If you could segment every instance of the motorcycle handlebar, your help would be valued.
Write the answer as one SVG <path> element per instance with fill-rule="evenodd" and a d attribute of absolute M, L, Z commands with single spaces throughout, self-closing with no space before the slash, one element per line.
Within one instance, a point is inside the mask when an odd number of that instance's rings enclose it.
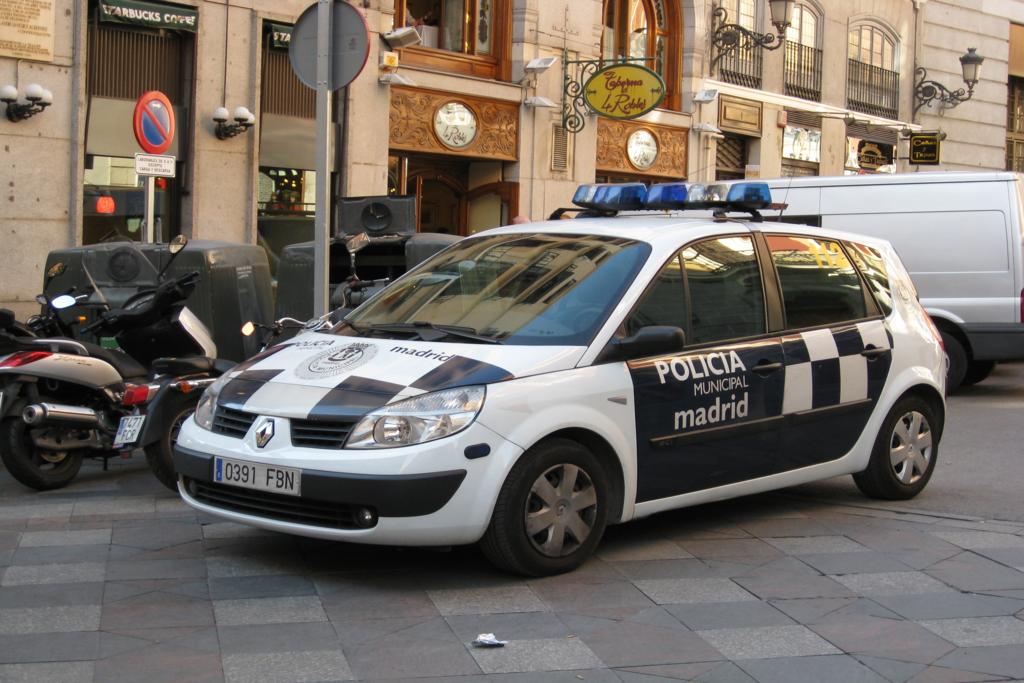
<path fill-rule="evenodd" d="M 146 321 L 155 313 L 161 313 L 175 303 L 188 298 L 198 282 L 200 275 L 199 271 L 192 271 L 177 278 L 161 283 L 152 293 L 152 299 L 148 302 L 136 309 L 119 308 L 110 310 L 103 313 L 94 321 L 82 327 L 79 331 L 85 335 L 101 328 L 124 327 L 131 327 L 133 323 Z M 147 293 L 141 291 L 139 295 Z"/>

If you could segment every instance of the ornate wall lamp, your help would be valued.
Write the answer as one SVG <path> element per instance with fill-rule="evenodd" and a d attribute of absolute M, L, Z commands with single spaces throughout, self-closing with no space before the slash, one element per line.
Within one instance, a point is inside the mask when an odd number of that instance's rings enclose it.
<path fill-rule="evenodd" d="M 212 117 L 216 124 L 215 130 L 215 134 L 217 138 L 222 140 L 230 138 L 245 132 L 255 124 L 255 117 L 245 106 L 239 106 L 234 109 L 233 116 L 235 123 L 231 124 L 227 123 L 229 115 L 227 108 L 223 107 L 218 107 L 214 112 Z"/>
<path fill-rule="evenodd" d="M 25 97 L 27 103 L 18 103 L 19 95 L 18 89 L 12 85 L 7 85 L 0 87 L 0 101 L 6 103 L 6 116 L 12 123 L 27 119 L 39 113 L 52 104 L 53 97 L 50 91 L 37 84 L 30 84 L 25 89 Z"/>
<path fill-rule="evenodd" d="M 711 38 L 715 53 L 712 63 L 712 69 L 723 57 L 741 50 L 747 50 L 757 47 L 773 50 L 781 46 L 787 29 L 791 24 L 792 10 L 795 0 L 769 0 L 770 17 L 777 33 L 757 33 L 738 24 L 728 22 L 728 11 L 721 5 L 716 6 L 712 13 L 714 31 Z"/>
<path fill-rule="evenodd" d="M 921 108 L 929 105 L 934 101 L 938 101 L 943 109 L 951 109 L 971 99 L 975 85 L 979 82 L 980 68 L 985 58 L 977 53 L 975 48 L 968 48 L 966 53 L 959 58 L 962 68 L 962 77 L 967 87 L 952 91 L 937 81 L 927 79 L 928 71 L 923 67 L 917 67 L 914 71 L 919 80 L 915 83 L 914 102 L 914 114 L 915 118 Z"/>

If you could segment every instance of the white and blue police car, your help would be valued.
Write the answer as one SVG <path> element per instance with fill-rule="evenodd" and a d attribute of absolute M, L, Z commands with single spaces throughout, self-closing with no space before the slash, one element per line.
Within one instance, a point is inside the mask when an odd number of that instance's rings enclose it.
<path fill-rule="evenodd" d="M 252 358 L 210 386 L 178 437 L 175 456 L 181 497 L 194 508 L 220 518 L 286 533 L 372 544 L 449 545 L 479 542 L 489 559 L 512 572 L 538 576 L 572 570 L 593 552 L 607 526 L 667 510 L 851 473 L 865 495 L 889 499 L 908 499 L 922 490 L 934 471 L 944 420 L 944 351 L 903 266 L 887 242 L 846 233 L 761 221 L 758 212 L 772 201 L 764 184 L 700 185 L 582 185 L 573 201 L 585 210 L 576 218 L 492 229 L 457 242 L 391 284 L 326 332 L 308 332 Z"/>

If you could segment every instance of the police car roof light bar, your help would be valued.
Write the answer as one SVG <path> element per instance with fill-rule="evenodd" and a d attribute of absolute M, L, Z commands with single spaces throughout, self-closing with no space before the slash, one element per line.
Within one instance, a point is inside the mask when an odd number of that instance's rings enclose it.
<path fill-rule="evenodd" d="M 647 195 L 647 187 L 642 183 L 627 183 L 623 184 L 588 184 L 579 186 L 573 198 L 573 203 L 586 209 L 608 212 L 639 210 L 644 208 Z"/>
<path fill-rule="evenodd" d="M 710 184 L 665 183 L 653 185 L 647 195 L 646 208 L 653 210 L 720 209 L 726 211 L 740 211 L 754 213 L 771 205 L 771 196 L 769 186 L 763 183 Z"/>

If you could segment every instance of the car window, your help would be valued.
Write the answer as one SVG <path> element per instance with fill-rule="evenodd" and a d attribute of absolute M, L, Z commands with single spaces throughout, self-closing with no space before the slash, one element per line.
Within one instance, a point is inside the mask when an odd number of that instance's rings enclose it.
<path fill-rule="evenodd" d="M 686 332 L 688 320 L 685 303 L 685 292 L 680 257 L 678 252 L 661 270 L 645 293 L 643 298 L 625 323 L 626 335 L 631 336 L 643 327 L 660 325 L 678 327 Z"/>
<path fill-rule="evenodd" d="M 765 332 L 764 298 L 760 275 L 752 240 L 748 235 L 705 240 L 688 246 L 676 254 L 660 271 L 627 321 L 625 334 L 633 335 L 643 326 L 662 325 L 679 327 L 687 333 L 687 344 L 698 344 L 757 335 Z"/>
<path fill-rule="evenodd" d="M 827 325 L 866 317 L 866 306 L 861 281 L 838 242 L 800 236 L 778 235 L 765 235 L 779 278 L 783 299 L 787 327 L 792 329 Z"/>
<path fill-rule="evenodd" d="M 890 284 L 883 257 L 879 251 L 871 247 L 857 243 L 846 243 L 849 253 L 857 268 L 865 277 L 879 307 L 887 317 L 892 311 L 893 304 Z"/>
<path fill-rule="evenodd" d="M 687 247 L 682 251 L 690 307 L 691 321 L 688 338 L 691 343 L 698 344 L 758 335 L 766 332 L 765 309 L 762 282 L 752 239 L 748 236 L 733 236 L 706 240 Z"/>

